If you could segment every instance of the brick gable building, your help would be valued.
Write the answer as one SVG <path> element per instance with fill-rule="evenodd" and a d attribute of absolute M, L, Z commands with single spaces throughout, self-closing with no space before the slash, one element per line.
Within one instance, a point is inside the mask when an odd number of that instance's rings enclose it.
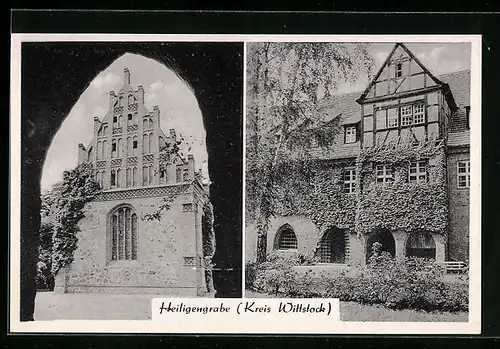
<path fill-rule="evenodd" d="M 74 260 L 70 267 L 59 272 L 56 278 L 55 292 L 81 292 L 155 294 L 192 296 L 201 295 L 207 291 L 205 275 L 206 262 L 211 256 L 204 256 L 204 240 L 209 232 L 204 220 L 207 209 L 211 211 L 207 187 L 202 184 L 201 173 L 196 172 L 193 155 L 184 158 L 170 151 L 179 141 L 174 128 L 167 135 L 160 129 L 160 111 L 156 105 L 150 112 L 144 104 L 144 90 L 141 85 L 135 90 L 130 83 L 130 72 L 125 68 L 123 85 L 118 93 L 110 91 L 109 108 L 102 121 L 94 117 L 94 133 L 92 141 L 86 146 L 79 144 L 78 163 L 92 167 L 96 181 L 100 184 L 102 191 L 97 198 L 85 206 L 85 216 L 79 224 L 78 246 L 74 254 Z M 161 213 L 159 217 L 150 218 L 157 212 Z"/>
<path fill-rule="evenodd" d="M 292 132 L 288 140 L 287 151 L 311 162 L 305 188 L 302 192 L 294 192 L 283 177 L 281 187 L 275 188 L 278 201 L 277 216 L 271 219 L 267 237 L 267 253 L 276 250 L 296 250 L 305 254 L 316 254 L 324 264 L 352 265 L 365 263 L 375 242 L 382 242 L 383 249 L 395 256 L 412 256 L 432 258 L 437 261 L 457 260 L 464 261 L 468 260 L 469 241 L 470 135 L 469 125 L 470 105 L 470 70 L 435 76 L 402 44 L 397 43 L 376 75 L 364 91 L 328 97 L 318 103 L 315 119 L 298 126 L 294 131 L 302 135 L 296 143 Z M 256 221 L 246 219 L 246 260 L 255 262 L 257 243 Z M 316 130 L 334 130 L 334 136 L 326 142 Z M 303 142 L 306 132 L 309 140 L 308 145 Z"/>

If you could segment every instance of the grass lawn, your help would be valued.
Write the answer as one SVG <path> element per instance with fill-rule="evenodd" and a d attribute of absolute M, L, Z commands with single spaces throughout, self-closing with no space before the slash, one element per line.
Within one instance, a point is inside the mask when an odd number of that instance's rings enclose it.
<path fill-rule="evenodd" d="M 146 320 L 151 319 L 151 300 L 154 298 L 168 297 L 172 298 L 172 296 L 151 295 L 129 295 L 107 294 L 84 294 L 80 293 L 68 294 L 59 294 L 52 292 L 38 292 L 35 301 L 35 312 L 34 316 L 35 320 L 51 320 L 60 319 L 83 320 Z M 211 297 L 208 293 L 206 297 Z"/>
<path fill-rule="evenodd" d="M 340 319 L 343 321 L 377 321 L 400 322 L 468 322 L 468 312 L 429 312 L 413 310 L 395 310 L 389 309 L 380 305 L 365 305 L 354 302 L 346 302 L 340 301 Z M 248 290 L 245 290 L 245 297 L 250 298 L 273 298 L 273 296 Z"/>

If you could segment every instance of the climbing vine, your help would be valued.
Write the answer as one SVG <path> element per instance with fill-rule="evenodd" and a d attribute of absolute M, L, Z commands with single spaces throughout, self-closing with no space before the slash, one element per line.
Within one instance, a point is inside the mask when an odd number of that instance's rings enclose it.
<path fill-rule="evenodd" d="M 331 163 L 314 160 L 283 164 L 280 169 L 279 183 L 273 188 L 275 213 L 280 216 L 301 215 L 309 217 L 320 231 L 335 227 L 362 234 L 368 233 L 380 228 L 395 230 L 414 231 L 420 229 L 442 234 L 446 229 L 448 217 L 444 147 L 442 143 L 433 141 L 416 144 L 389 144 L 372 148 L 363 149 L 355 161 Z M 427 160 L 429 181 L 425 183 L 408 183 L 408 166 L 412 161 Z M 377 163 L 392 164 L 395 174 L 395 181 L 387 185 L 375 182 L 375 167 Z M 357 193 L 345 193 L 343 186 L 343 167 L 353 165 L 357 168 Z"/>
<path fill-rule="evenodd" d="M 54 216 L 52 242 L 52 274 L 56 276 L 60 269 L 68 266 L 73 260 L 73 254 L 76 249 L 78 240 L 77 235 L 79 231 L 78 223 L 84 216 L 84 208 L 85 204 L 93 199 L 100 191 L 99 185 L 93 179 L 92 170 L 89 166 L 81 165 L 72 170 L 63 172 L 63 181 L 59 187 L 56 195 L 54 198 Z"/>

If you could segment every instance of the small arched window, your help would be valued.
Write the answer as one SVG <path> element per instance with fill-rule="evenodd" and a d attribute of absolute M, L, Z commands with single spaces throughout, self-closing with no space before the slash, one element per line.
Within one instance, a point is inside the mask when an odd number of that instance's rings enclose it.
<path fill-rule="evenodd" d="M 298 249 L 298 244 L 296 236 L 294 232 L 290 227 L 286 227 L 286 228 L 277 233 L 279 234 L 278 239 L 276 246 L 277 249 L 282 250 Z"/>
<path fill-rule="evenodd" d="M 119 106 L 123 106 L 124 100 L 123 96 L 120 96 L 119 99 Z"/>
<path fill-rule="evenodd" d="M 137 260 L 137 216 L 134 209 L 129 206 L 122 206 L 114 209 L 110 214 L 110 221 L 108 231 L 109 229 L 108 235 L 110 235 L 111 255 L 111 261 L 122 260 Z"/>
<path fill-rule="evenodd" d="M 106 140 L 102 142 L 102 150 L 101 159 L 103 159 L 107 158 L 107 142 Z"/>
<path fill-rule="evenodd" d="M 101 142 L 97 142 L 97 160 L 103 159 L 102 158 L 102 146 Z"/>
<path fill-rule="evenodd" d="M 128 103 L 129 105 L 134 103 L 134 97 L 131 95 L 129 95 L 128 98 Z"/>

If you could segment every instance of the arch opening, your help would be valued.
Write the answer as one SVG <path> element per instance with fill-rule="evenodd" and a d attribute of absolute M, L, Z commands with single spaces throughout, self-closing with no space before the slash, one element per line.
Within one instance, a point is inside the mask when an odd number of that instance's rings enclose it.
<path fill-rule="evenodd" d="M 348 250 L 349 242 L 347 233 L 343 230 L 335 228 L 329 228 L 323 235 L 319 243 L 317 254 L 319 258 L 321 263 L 345 264 L 347 260 L 348 256 Z"/>
<path fill-rule="evenodd" d="M 436 245 L 434 239 L 430 233 L 423 231 L 419 231 L 409 235 L 406 244 L 406 257 L 415 257 L 420 258 L 431 259 L 435 260 L 436 256 Z"/>
<path fill-rule="evenodd" d="M 274 250 L 298 250 L 298 241 L 295 233 L 293 229 L 290 225 L 286 224 L 279 229 L 278 230 L 275 236 L 274 246 Z"/>
<path fill-rule="evenodd" d="M 366 260 L 367 262 L 372 255 L 373 251 L 373 245 L 377 242 L 381 244 L 381 251 L 389 253 L 393 257 L 395 257 L 395 242 L 394 238 L 392 234 L 389 230 L 385 229 L 381 229 L 371 233 L 367 240 L 366 245 Z"/>

